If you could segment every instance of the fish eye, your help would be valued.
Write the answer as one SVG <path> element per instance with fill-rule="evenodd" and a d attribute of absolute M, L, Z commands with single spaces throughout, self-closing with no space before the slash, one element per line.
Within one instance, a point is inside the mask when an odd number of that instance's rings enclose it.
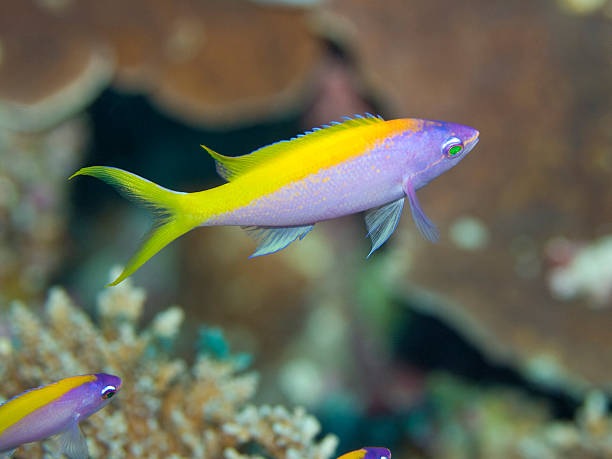
<path fill-rule="evenodd" d="M 463 149 L 463 143 L 459 138 L 455 137 L 451 137 L 445 141 L 442 146 L 442 151 L 444 155 L 448 157 L 452 157 L 458 155 Z"/>
<path fill-rule="evenodd" d="M 112 398 L 115 394 L 117 390 L 115 386 L 110 385 L 105 387 L 104 387 L 101 392 L 101 397 L 104 401 L 105 400 Z"/>

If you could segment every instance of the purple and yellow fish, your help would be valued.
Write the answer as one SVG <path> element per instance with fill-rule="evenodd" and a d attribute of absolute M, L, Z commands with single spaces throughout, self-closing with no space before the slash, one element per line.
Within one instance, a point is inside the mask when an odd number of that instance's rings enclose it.
<path fill-rule="evenodd" d="M 28 443 L 43 440 L 51 436 L 60 434 L 60 441 L 62 452 L 72 459 L 83 459 L 88 457 L 88 450 L 86 442 L 79 429 L 78 423 L 104 407 L 121 388 L 121 381 L 119 377 L 107 374 L 94 374 L 67 378 L 57 382 L 26 391 L 0 405 L 0 457 L 10 457 L 19 446 Z"/>
<path fill-rule="evenodd" d="M 338 459 L 391 459 L 391 453 L 389 449 L 382 447 L 365 447 L 358 450 L 347 453 L 337 458 Z"/>
<path fill-rule="evenodd" d="M 476 129 L 458 124 L 417 119 L 400 119 L 388 121 L 368 114 L 319 128 L 290 140 L 275 143 L 243 156 L 234 157 L 224 156 L 203 146 L 216 161 L 218 173 L 229 182 L 212 189 L 191 193 L 183 193 L 169 190 L 131 173 L 112 167 L 96 166 L 83 168 L 71 176 L 88 175 L 100 179 L 116 187 L 128 197 L 143 202 L 158 211 L 161 217 L 144 243 L 112 285 L 121 282 L 171 241 L 198 226 L 238 225 L 249 228 L 259 243 L 252 257 L 269 254 L 282 249 L 297 239 L 302 239 L 317 222 L 363 211 L 372 247 L 370 254 L 382 245 L 396 229 L 406 199 L 409 204 L 414 221 L 423 235 L 432 242 L 438 240 L 438 230 L 421 209 L 415 191 L 462 160 L 478 141 L 479 133 Z"/>

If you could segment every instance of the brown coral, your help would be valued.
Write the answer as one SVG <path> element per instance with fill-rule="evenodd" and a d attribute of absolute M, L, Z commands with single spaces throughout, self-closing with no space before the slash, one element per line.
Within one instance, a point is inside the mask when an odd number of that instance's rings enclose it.
<path fill-rule="evenodd" d="M 81 109 L 107 85 L 113 75 L 119 87 L 150 94 L 155 102 L 173 114 L 190 122 L 219 125 L 277 114 L 301 100 L 307 88 L 306 81 L 320 53 L 320 44 L 309 28 L 306 11 L 302 9 L 259 5 L 243 0 L 123 1 L 112 0 L 108 2 L 12 2 L 0 18 L 0 124 L 18 129 L 40 129 L 54 124 L 57 120 Z"/>
<path fill-rule="evenodd" d="M 609 57 L 612 28 L 603 16 L 578 17 L 565 15 L 554 2 L 492 2 L 484 0 L 450 3 L 440 0 L 403 1 L 389 0 L 384 8 L 366 0 L 333 0 L 326 9 L 353 26 L 352 45 L 368 84 L 381 89 L 396 113 L 460 122 L 478 127 L 482 141 L 464 162 L 418 193 L 424 208 L 443 231 L 465 216 L 473 216 L 489 230 L 488 246 L 470 251 L 451 245 L 445 237 L 434 247 L 419 240 L 395 247 L 413 267 L 408 279 L 442 295 L 447 302 L 428 303 L 436 313 L 459 328 L 488 353 L 520 367 L 536 380 L 576 390 L 591 386 L 612 387 L 612 354 L 601 350 L 611 348 L 612 309 L 593 311 L 579 306 L 584 301 L 564 302 L 551 297 L 543 267 L 545 248 L 551 239 L 562 236 L 571 239 L 593 240 L 610 232 L 608 209 L 612 208 L 610 140 L 612 62 Z M 398 282 L 405 294 L 408 290 L 405 277 Z M 413 231 L 407 221 L 399 229 Z"/>
<path fill-rule="evenodd" d="M 27 130 L 37 130 L 49 127 L 79 111 L 95 97 L 110 81 L 112 74 L 112 56 L 106 46 L 82 23 L 71 2 L 49 2 L 17 1 L 3 4 L 0 18 L 0 125 L 14 129 Z"/>

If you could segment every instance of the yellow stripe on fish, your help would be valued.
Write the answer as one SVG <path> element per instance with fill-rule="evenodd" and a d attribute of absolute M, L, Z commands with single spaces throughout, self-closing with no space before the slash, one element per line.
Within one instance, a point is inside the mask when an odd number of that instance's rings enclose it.
<path fill-rule="evenodd" d="M 346 453 L 341 456 L 340 456 L 336 459 L 362 459 L 366 456 L 367 452 L 365 449 L 362 449 L 358 450 Z"/>
<path fill-rule="evenodd" d="M 244 156 L 234 157 L 223 156 L 203 146 L 217 162 L 217 171 L 231 183 L 213 189 L 189 194 L 192 204 L 206 212 L 199 212 L 199 218 L 207 220 L 245 206 L 257 199 L 270 194 L 285 186 L 289 185 L 316 173 L 365 154 L 382 139 L 388 138 L 401 132 L 418 130 L 420 120 L 402 119 L 387 121 L 374 117 L 352 119 L 340 124 L 330 126 L 287 141 L 281 141 L 262 148 Z M 206 206 L 201 206 L 201 201 L 205 196 Z"/>

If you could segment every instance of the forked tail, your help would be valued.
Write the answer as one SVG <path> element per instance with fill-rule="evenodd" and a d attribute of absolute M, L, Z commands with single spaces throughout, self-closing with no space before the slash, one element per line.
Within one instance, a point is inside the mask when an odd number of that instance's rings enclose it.
<path fill-rule="evenodd" d="M 183 208 L 184 201 L 186 194 L 169 190 L 136 175 L 114 167 L 93 166 L 80 169 L 74 174 L 70 178 L 80 175 L 88 175 L 99 179 L 115 187 L 124 195 L 130 199 L 143 203 L 154 210 L 154 225 L 135 255 L 131 258 L 118 278 L 108 285 L 113 286 L 121 282 L 132 274 L 154 255 L 172 241 L 201 223 L 188 214 Z"/>

